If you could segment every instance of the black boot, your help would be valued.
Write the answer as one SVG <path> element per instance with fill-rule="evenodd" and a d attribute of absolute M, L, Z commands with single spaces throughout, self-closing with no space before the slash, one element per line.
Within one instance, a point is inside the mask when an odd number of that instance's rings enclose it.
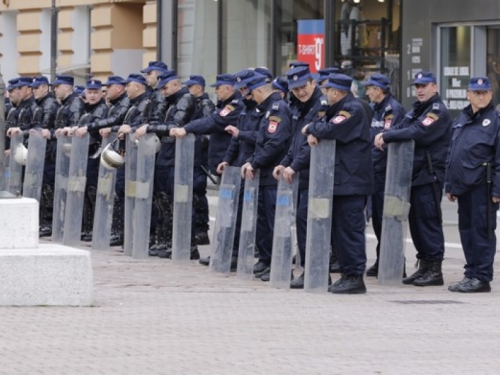
<path fill-rule="evenodd" d="M 402 280 L 402 283 L 406 285 L 413 285 L 413 282 L 417 279 L 421 277 L 426 273 L 428 268 L 430 264 L 429 262 L 423 259 L 421 259 L 417 261 L 419 267 L 416 272 Z"/>
<path fill-rule="evenodd" d="M 296 277 L 291 281 L 290 286 L 291 289 L 302 289 L 304 288 L 305 272 L 304 272 L 298 277 Z"/>
<path fill-rule="evenodd" d="M 93 224 L 95 207 L 97 190 L 95 186 L 88 185 L 86 189 L 85 196 L 83 212 L 83 231 L 81 240 L 85 242 L 92 242 Z"/>
<path fill-rule="evenodd" d="M 426 272 L 420 277 L 414 280 L 413 285 L 418 286 L 440 286 L 444 284 L 444 282 L 441 267 L 443 261 L 432 261 L 429 266 Z"/>
<path fill-rule="evenodd" d="M 123 205 L 118 198 L 119 197 L 115 194 L 113 209 L 113 215 L 110 240 L 110 246 L 122 246 L 123 244 L 124 213 L 124 209 Z"/>
<path fill-rule="evenodd" d="M 375 263 L 367 270 L 366 275 L 368 277 L 377 277 L 378 275 L 378 263 L 379 265 L 378 258 Z"/>
<path fill-rule="evenodd" d="M 363 275 L 343 275 L 340 280 L 339 280 L 328 288 L 328 292 L 336 294 L 362 294 L 366 293 L 366 287 L 364 283 Z"/>
<path fill-rule="evenodd" d="M 44 237 L 51 236 L 52 232 L 52 215 L 54 194 L 52 186 L 45 184 L 42 187 L 42 191 L 40 205 L 40 214 L 39 218 L 40 222 L 39 231 L 39 237 Z"/>

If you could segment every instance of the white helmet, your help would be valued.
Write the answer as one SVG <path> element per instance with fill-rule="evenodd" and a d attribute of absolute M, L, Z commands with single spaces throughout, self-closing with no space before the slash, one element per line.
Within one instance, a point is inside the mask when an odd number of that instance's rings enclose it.
<path fill-rule="evenodd" d="M 120 154 L 117 149 L 115 149 L 118 140 L 115 140 L 106 146 L 101 153 L 100 160 L 104 167 L 111 170 L 116 169 L 122 167 L 125 163 L 124 158 Z"/>
<path fill-rule="evenodd" d="M 63 152 L 68 158 L 71 157 L 71 152 L 72 144 L 70 143 L 66 143 L 62 145 L 62 148 Z"/>
<path fill-rule="evenodd" d="M 28 151 L 24 144 L 20 143 L 20 145 L 19 143 L 14 151 L 14 158 L 17 163 L 24 166 L 27 164 Z"/>

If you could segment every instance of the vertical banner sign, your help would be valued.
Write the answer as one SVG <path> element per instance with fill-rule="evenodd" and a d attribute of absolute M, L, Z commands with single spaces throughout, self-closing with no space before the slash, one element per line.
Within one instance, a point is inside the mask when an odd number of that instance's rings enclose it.
<path fill-rule="evenodd" d="M 324 62 L 325 48 L 324 44 L 325 40 L 324 24 L 324 20 L 298 20 L 298 29 L 297 42 L 298 46 L 297 55 L 297 60 L 309 63 L 311 72 L 315 73 L 320 69 L 324 68 Z"/>

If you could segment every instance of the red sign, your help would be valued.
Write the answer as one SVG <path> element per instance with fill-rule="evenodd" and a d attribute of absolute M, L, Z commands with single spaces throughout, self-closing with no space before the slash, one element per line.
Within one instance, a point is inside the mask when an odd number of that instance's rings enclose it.
<path fill-rule="evenodd" d="M 311 73 L 315 73 L 320 69 L 324 68 L 324 56 L 325 52 L 324 39 L 325 41 L 324 32 L 324 20 L 298 20 L 297 53 L 297 60 L 309 63 Z"/>

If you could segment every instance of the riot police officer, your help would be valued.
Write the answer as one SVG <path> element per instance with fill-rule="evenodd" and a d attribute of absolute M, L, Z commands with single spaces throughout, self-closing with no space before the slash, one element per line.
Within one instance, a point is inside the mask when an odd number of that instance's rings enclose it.
<path fill-rule="evenodd" d="M 446 157 L 451 135 L 451 119 L 447 109 L 440 97 L 434 73 L 423 71 L 416 74 L 413 81 L 418 101 L 413 104 L 413 109 L 408 112 L 396 129 L 389 129 L 378 134 L 375 138 L 375 146 L 382 148 L 385 143 L 414 140 L 415 144 L 409 218 L 409 225 L 414 245 L 417 250 L 417 258 L 420 266 L 415 273 L 402 280 L 405 285 L 423 286 L 440 285 L 444 284 L 441 267 L 444 255 L 444 238 L 442 224 L 441 206 L 442 192 L 444 180 Z"/>
<path fill-rule="evenodd" d="M 308 67 L 298 67 L 290 70 L 286 73 L 288 80 L 288 86 L 300 104 L 292 107 L 292 141 L 287 153 L 273 172 L 274 177 L 278 180 L 283 173 L 284 178 L 290 183 L 294 174 L 299 173 L 299 188 L 297 200 L 296 220 L 296 224 L 298 248 L 300 253 L 300 266 L 305 267 L 305 254 L 307 230 L 307 221 L 309 182 L 310 147 L 307 142 L 307 138 L 301 131 L 304 126 L 314 120 L 318 115 L 321 105 L 322 91 L 316 86 Z M 297 289 L 304 287 L 304 272 L 298 277 L 291 281 L 291 288 Z"/>
<path fill-rule="evenodd" d="M 52 84 L 55 95 L 61 106 L 56 114 L 55 127 L 56 136 L 62 132 L 64 128 L 69 127 L 76 126 L 80 118 L 84 111 L 84 104 L 77 93 L 73 92 L 74 78 L 69 75 L 58 75 Z"/>
<path fill-rule="evenodd" d="M 366 262 L 365 218 L 364 211 L 368 195 L 373 192 L 373 175 L 371 155 L 371 146 L 369 118 L 363 106 L 354 96 L 351 92 L 352 78 L 342 74 L 330 74 L 328 81 L 324 86 L 327 90 L 327 97 L 330 105 L 321 121 L 311 123 L 303 128 L 304 134 L 308 134 L 308 141 L 311 146 L 315 146 L 323 139 L 336 139 L 336 144 L 334 182 L 335 180 L 332 214 L 332 233 L 333 245 L 336 250 L 342 274 L 341 278 L 328 288 L 329 292 L 340 294 L 352 294 L 365 293 L 366 289 L 363 278 Z"/>
<path fill-rule="evenodd" d="M 255 277 L 259 277 L 264 281 L 269 281 L 270 269 L 272 254 L 272 248 L 277 190 L 277 182 L 273 175 L 274 168 L 286 155 L 292 131 L 291 118 L 291 111 L 287 103 L 282 100 L 280 94 L 273 91 L 272 84 L 268 77 L 261 75 L 257 75 L 246 84 L 257 106 L 258 112 L 263 114 L 260 118 L 254 153 L 242 167 L 241 172 L 243 178 L 253 178 L 254 171 L 260 170 L 257 227 L 257 233 L 256 243 L 259 250 L 258 262 L 254 266 L 253 272 Z"/>
<path fill-rule="evenodd" d="M 45 160 L 40 205 L 40 237 L 46 236 L 50 236 L 52 232 L 52 214 L 54 194 L 55 172 L 56 146 L 56 141 L 50 137 L 54 130 L 56 113 L 58 112 L 59 105 L 53 93 L 49 91 L 49 84 L 48 79 L 44 76 L 38 76 L 33 79 L 31 86 L 37 106 L 34 116 L 35 126 L 41 128 L 43 137 L 48 138 L 47 148 Z"/>
<path fill-rule="evenodd" d="M 145 76 L 149 98 L 151 103 L 151 108 L 148 112 L 148 118 L 145 123 L 153 124 L 161 122 L 164 118 L 167 108 L 167 103 L 158 85 L 160 75 L 165 74 L 168 70 L 168 66 L 164 63 L 160 61 L 150 61 L 147 67 L 140 71 L 145 75 Z"/>
<path fill-rule="evenodd" d="M 366 93 L 370 101 L 373 105 L 374 112 L 371 121 L 371 139 L 374 140 L 375 136 L 384 130 L 388 130 L 394 125 L 399 123 L 403 118 L 405 114 L 404 108 L 393 96 L 390 91 L 391 80 L 382 74 L 375 73 L 366 81 L 362 82 L 362 86 L 366 87 Z M 372 148 L 372 157 L 374 173 L 375 190 L 371 197 L 372 212 L 371 215 L 373 228 L 377 239 L 376 254 L 377 257 L 375 262 L 366 272 L 366 276 L 378 276 L 378 268 L 380 249 L 385 183 L 387 159 L 387 154 L 386 149 Z"/>
<path fill-rule="evenodd" d="M 496 249 L 496 212 L 499 206 L 500 198 L 500 115 L 495 109 L 492 99 L 492 90 L 491 83 L 487 77 L 472 77 L 468 86 L 467 98 L 471 104 L 463 109 L 453 123 L 453 134 L 447 161 L 445 191 L 448 199 L 452 202 L 458 201 L 458 215 L 460 235 L 466 262 L 464 276 L 462 280 L 449 286 L 449 291 L 466 293 L 491 292 L 490 283 L 493 277 L 493 266 Z"/>

